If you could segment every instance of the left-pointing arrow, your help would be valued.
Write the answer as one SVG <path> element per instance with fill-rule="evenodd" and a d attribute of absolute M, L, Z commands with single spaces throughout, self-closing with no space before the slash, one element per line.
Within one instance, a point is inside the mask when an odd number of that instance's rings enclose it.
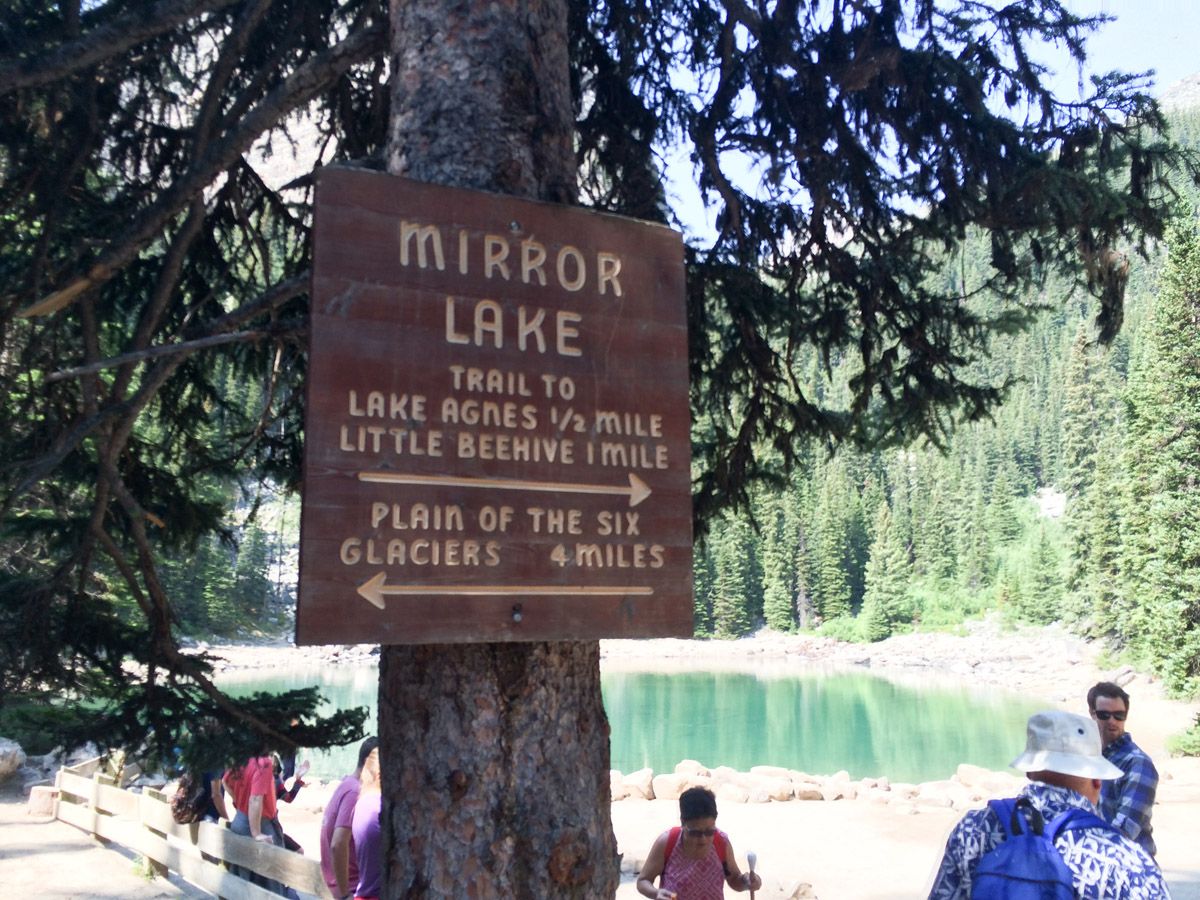
<path fill-rule="evenodd" d="M 380 572 L 358 587 L 357 592 L 377 608 L 385 609 L 385 595 L 415 595 L 526 596 L 545 595 L 566 596 L 651 595 L 655 592 L 650 586 L 522 585 L 518 586 L 498 585 L 386 585 L 386 572 Z"/>

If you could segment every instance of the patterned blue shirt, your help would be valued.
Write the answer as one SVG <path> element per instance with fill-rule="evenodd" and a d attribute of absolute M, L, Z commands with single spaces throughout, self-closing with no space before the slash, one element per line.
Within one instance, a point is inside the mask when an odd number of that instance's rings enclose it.
<path fill-rule="evenodd" d="M 1095 827 L 1060 832 L 1054 843 L 1072 873 L 1077 897 L 1081 900 L 1170 900 L 1170 893 L 1155 862 L 1135 843 L 1106 828 Z M 928 900 L 969 900 L 973 875 L 981 858 L 1005 839 L 1005 830 L 995 814 L 988 807 L 967 812 L 950 834 L 942 861 Z M 1032 781 L 1022 789 L 1018 797 L 1027 798 L 1048 823 L 1071 806 L 1092 812 L 1096 811 L 1088 799 L 1072 790 Z"/>
<path fill-rule="evenodd" d="M 1123 777 L 1102 782 L 1099 808 L 1100 815 L 1152 856 L 1156 855 L 1156 846 L 1152 836 L 1151 817 L 1158 781 L 1158 773 L 1151 759 L 1133 742 L 1129 733 L 1125 733 L 1102 750 L 1104 757 L 1123 771 Z"/>

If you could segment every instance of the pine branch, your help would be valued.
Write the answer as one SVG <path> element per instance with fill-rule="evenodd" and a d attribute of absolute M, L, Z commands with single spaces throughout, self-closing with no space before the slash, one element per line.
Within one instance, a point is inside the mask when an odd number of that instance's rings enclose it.
<path fill-rule="evenodd" d="M 242 0 L 162 0 L 149 9 L 137 8 L 125 15 L 90 30 L 82 37 L 63 45 L 48 53 L 36 51 L 27 58 L 0 63 L 0 96 L 21 90 L 41 87 L 85 71 L 116 57 L 146 41 L 169 32 L 190 19 L 238 3 Z"/>
<path fill-rule="evenodd" d="M 386 43 L 387 29 L 380 23 L 351 32 L 345 40 L 302 64 L 254 109 L 241 119 L 238 126 L 223 139 L 214 143 L 200 159 L 149 207 L 136 223 L 106 249 L 83 276 L 78 276 L 65 286 L 47 295 L 17 314 L 25 318 L 50 314 L 72 303 L 87 291 L 108 281 L 158 237 L 166 223 L 213 183 L 219 174 L 229 169 L 256 140 L 290 112 L 306 104 L 352 66 L 381 51 Z"/>

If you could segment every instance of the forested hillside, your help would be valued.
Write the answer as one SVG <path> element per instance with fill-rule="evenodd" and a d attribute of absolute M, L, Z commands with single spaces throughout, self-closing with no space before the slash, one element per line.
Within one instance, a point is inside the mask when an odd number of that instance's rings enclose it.
<path fill-rule="evenodd" d="M 1161 676 L 1174 692 L 1191 692 L 1200 686 L 1200 259 L 1193 194 L 1180 196 L 1178 225 L 1152 260 L 1131 259 L 1124 330 L 1109 348 L 1095 342 L 1093 300 L 1080 291 L 1062 301 L 1068 288 L 1049 285 L 1045 296 L 1030 299 L 1047 307 L 1027 330 L 993 342 L 991 356 L 976 367 L 997 384 L 1009 384 L 1008 399 L 991 420 L 962 424 L 939 447 L 930 445 L 864 452 L 811 445 L 811 464 L 781 488 L 759 490 L 751 517 L 724 518 L 697 550 L 696 632 L 725 638 L 745 634 L 762 624 L 781 630 L 816 627 L 839 637 L 873 641 L 913 627 L 946 627 L 988 610 L 1035 624 L 1062 621 L 1086 634 L 1108 638 Z M 998 314 L 987 294 L 974 294 L 990 249 L 982 238 L 946 265 L 942 276 L 958 286 L 966 303 L 984 314 Z M 804 390 L 823 395 L 843 389 L 854 373 L 852 360 L 832 360 L 828 369 L 814 355 Z M 1193 147 L 1200 141 L 1200 114 L 1175 112 L 1172 135 Z"/>

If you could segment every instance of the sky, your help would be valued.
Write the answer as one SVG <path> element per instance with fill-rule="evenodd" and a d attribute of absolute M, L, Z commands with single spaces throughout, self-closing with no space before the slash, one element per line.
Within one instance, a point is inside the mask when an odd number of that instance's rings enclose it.
<path fill-rule="evenodd" d="M 1088 59 L 1084 75 L 1118 70 L 1129 73 L 1140 73 L 1153 70 L 1151 94 L 1158 97 L 1165 88 L 1190 75 L 1200 74 L 1200 0 L 1064 0 L 1064 6 L 1079 16 L 1108 15 L 1115 18 L 1092 34 L 1088 41 Z M 678 148 L 669 158 L 666 172 L 669 192 L 677 200 L 686 233 L 707 243 L 715 237 L 712 209 L 706 211 L 701 203 L 686 150 Z M 1077 97 L 1079 72 L 1063 50 L 1053 83 L 1057 95 Z M 1049 54 L 1043 61 L 1050 63 L 1055 57 Z"/>
<path fill-rule="evenodd" d="M 1195 0 L 1066 0 L 1065 6 L 1077 15 L 1107 14 L 1116 18 L 1092 35 L 1088 43 L 1089 69 L 1095 71 L 1121 70 L 1129 73 L 1155 69 L 1153 93 L 1157 96 L 1165 88 L 1190 75 L 1200 73 L 1200 3 Z M 1065 85 L 1075 84 L 1075 71 L 1061 73 Z"/>

